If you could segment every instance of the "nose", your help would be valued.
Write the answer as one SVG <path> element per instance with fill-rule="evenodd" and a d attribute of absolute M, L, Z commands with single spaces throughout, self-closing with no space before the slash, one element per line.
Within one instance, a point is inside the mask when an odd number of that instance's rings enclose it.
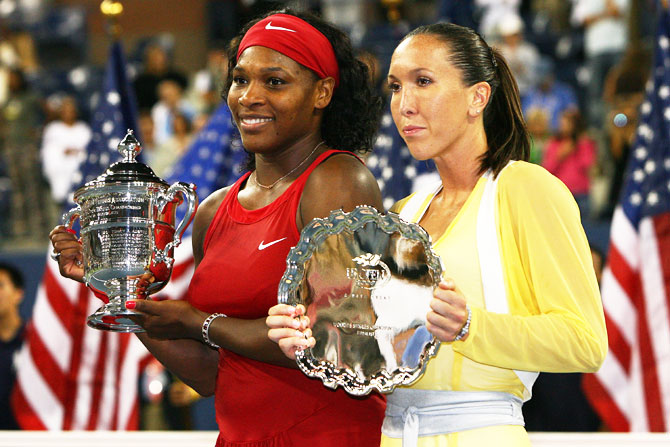
<path fill-rule="evenodd" d="M 249 108 L 255 105 L 262 104 L 265 102 L 265 98 L 261 93 L 258 83 L 251 81 L 245 87 L 241 93 L 238 99 L 238 103 L 244 107 Z"/>
<path fill-rule="evenodd" d="M 400 90 L 399 107 L 399 112 L 404 116 L 411 116 L 416 114 L 417 110 L 416 99 L 413 92 L 411 88 L 404 88 Z"/>

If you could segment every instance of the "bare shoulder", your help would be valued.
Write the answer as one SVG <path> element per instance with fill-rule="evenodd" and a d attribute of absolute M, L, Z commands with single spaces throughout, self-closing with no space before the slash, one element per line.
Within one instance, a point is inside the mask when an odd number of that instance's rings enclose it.
<path fill-rule="evenodd" d="M 218 190 L 208 196 L 199 206 L 194 219 L 193 226 L 193 238 L 192 236 L 193 249 L 196 265 L 201 261 L 203 253 L 203 246 L 206 233 L 213 220 L 216 213 L 228 192 L 229 192 L 232 186 L 229 186 Z"/>
<path fill-rule="evenodd" d="M 371 205 L 379 210 L 383 210 L 381 195 L 377 182 L 372 174 L 364 164 L 354 156 L 347 154 L 337 154 L 330 157 L 317 167 L 308 178 L 301 201 L 301 220 L 304 224 L 317 217 L 327 217 L 332 210 L 339 209 L 350 211 L 358 205 Z"/>

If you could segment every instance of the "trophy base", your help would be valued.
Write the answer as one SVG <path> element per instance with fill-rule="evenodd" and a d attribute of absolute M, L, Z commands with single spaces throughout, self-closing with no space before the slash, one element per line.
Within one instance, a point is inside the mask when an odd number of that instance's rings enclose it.
<path fill-rule="evenodd" d="M 92 328 L 100 330 L 104 330 L 113 332 L 134 333 L 146 332 L 141 326 L 132 321 L 129 317 L 137 314 L 136 313 L 110 301 L 110 302 L 96 311 L 87 318 L 87 325 Z"/>

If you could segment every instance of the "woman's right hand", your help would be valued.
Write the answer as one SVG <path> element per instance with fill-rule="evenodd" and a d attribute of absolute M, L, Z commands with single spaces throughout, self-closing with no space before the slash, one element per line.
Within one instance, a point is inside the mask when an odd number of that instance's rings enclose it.
<path fill-rule="evenodd" d="M 316 342 L 309 327 L 309 319 L 305 314 L 305 309 L 303 305 L 299 305 L 295 307 L 285 304 L 278 304 L 269 309 L 268 316 L 266 320 L 266 324 L 269 328 L 268 337 L 273 341 L 278 344 L 283 353 L 290 359 L 295 359 L 295 351 L 313 347 Z"/>
<path fill-rule="evenodd" d="M 70 278 L 79 282 L 83 282 L 84 269 L 83 268 L 83 250 L 80 242 L 74 234 L 64 226 L 61 225 L 54 228 L 49 235 L 53 248 L 53 252 L 56 256 L 59 267 L 60 274 L 65 277 Z"/>

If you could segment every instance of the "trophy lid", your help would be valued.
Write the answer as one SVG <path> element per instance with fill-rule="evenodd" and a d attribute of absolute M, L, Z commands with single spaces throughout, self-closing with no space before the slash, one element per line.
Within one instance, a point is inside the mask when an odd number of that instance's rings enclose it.
<path fill-rule="evenodd" d="M 117 150 L 123 155 L 123 159 L 113 164 L 100 176 L 84 185 L 85 189 L 100 187 L 107 184 L 112 184 L 136 182 L 149 183 L 156 183 L 164 185 L 169 185 L 165 181 L 157 176 L 150 167 L 143 163 L 139 162 L 135 159 L 142 149 L 140 144 L 134 135 L 133 130 L 128 129 L 127 133 L 122 141 L 118 145 Z"/>

